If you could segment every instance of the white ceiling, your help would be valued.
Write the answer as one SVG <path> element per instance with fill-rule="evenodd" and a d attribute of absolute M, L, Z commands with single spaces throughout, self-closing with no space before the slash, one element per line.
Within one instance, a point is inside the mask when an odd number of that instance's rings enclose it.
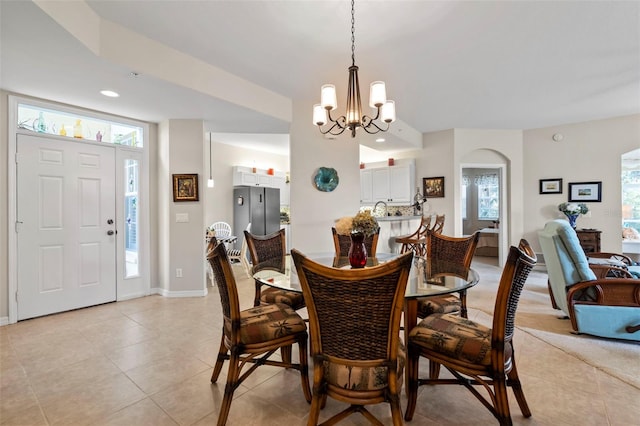
<path fill-rule="evenodd" d="M 337 85 L 343 109 L 350 58 L 350 3 L 346 1 L 66 1 L 64 14 L 50 13 L 56 2 L 0 1 L 0 88 L 151 122 L 172 118 L 203 119 L 211 130 L 220 134 L 251 134 L 234 138 L 257 142 L 266 133 L 263 143 L 286 151 L 289 118 L 256 107 L 251 98 L 246 104 L 218 94 L 223 89 L 207 87 L 207 70 L 222 70 L 265 92 L 268 99 L 317 103 L 321 84 L 331 82 Z M 356 1 L 356 63 L 359 67 L 364 104 L 368 102 L 368 83 L 374 80 L 386 81 L 388 97 L 395 100 L 399 119 L 390 143 L 373 144 L 374 149 L 409 148 L 401 134 L 413 134 L 456 128 L 528 129 L 640 113 L 640 2 L 634 1 L 377 1 Z M 103 44 L 92 45 L 81 33 L 70 34 L 72 28 L 100 28 L 99 39 L 110 37 L 107 24 L 115 24 L 185 55 L 184 65 L 154 51 L 129 51 L 126 39 L 120 42 L 121 51 L 107 51 Z M 122 94 L 118 99 L 104 98 L 98 91 L 107 87 Z M 197 64 L 212 66 L 196 77 Z M 211 72 L 210 80 L 220 79 L 219 74 Z"/>

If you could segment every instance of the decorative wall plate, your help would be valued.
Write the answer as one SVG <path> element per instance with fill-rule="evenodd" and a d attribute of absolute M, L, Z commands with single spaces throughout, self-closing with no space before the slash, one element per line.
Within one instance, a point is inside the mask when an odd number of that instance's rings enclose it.
<path fill-rule="evenodd" d="M 317 172 L 314 179 L 316 188 L 320 191 L 327 192 L 331 192 L 338 186 L 339 180 L 338 173 L 334 168 L 320 167 Z"/>

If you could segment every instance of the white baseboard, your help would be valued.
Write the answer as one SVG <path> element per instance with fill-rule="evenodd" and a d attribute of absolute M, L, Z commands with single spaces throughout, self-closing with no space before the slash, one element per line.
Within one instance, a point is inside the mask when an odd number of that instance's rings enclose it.
<path fill-rule="evenodd" d="M 10 325 L 9 324 L 9 318 L 7 317 L 0 317 L 0 326 Z"/>
<path fill-rule="evenodd" d="M 151 291 L 152 294 L 157 294 L 161 295 L 165 297 L 203 297 L 208 294 L 208 290 L 205 288 L 200 290 L 180 291 L 169 291 L 165 289 L 159 288 L 152 288 Z"/>

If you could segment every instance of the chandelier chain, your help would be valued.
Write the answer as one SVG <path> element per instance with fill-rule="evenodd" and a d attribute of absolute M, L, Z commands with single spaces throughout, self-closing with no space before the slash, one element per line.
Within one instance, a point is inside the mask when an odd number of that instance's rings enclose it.
<path fill-rule="evenodd" d="M 354 4 L 355 0 L 351 0 L 351 31 L 352 57 L 352 66 L 355 66 L 355 11 Z"/>

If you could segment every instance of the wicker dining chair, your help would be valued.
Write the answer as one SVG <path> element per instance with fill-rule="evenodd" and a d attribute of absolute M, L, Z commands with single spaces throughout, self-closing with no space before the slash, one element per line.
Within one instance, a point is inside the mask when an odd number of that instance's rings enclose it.
<path fill-rule="evenodd" d="M 252 272 L 254 273 L 261 269 L 274 269 L 284 272 L 286 263 L 286 243 L 285 230 L 283 229 L 268 235 L 255 235 L 245 230 L 244 233 L 252 264 Z M 255 284 L 254 306 L 258 306 L 262 303 L 283 303 L 289 305 L 295 310 L 301 309 L 305 306 L 302 294 L 298 292 L 288 291 L 271 287 L 262 289 L 262 285 L 258 280 L 254 280 Z"/>
<path fill-rule="evenodd" d="M 401 346 L 399 333 L 400 321 L 403 311 L 404 295 L 414 253 L 406 253 L 395 259 L 370 268 L 354 269 L 338 269 L 316 263 L 294 248 L 291 253 L 305 298 L 309 316 L 310 344 L 313 361 L 313 396 L 307 425 L 316 425 L 327 396 L 351 405 L 322 424 L 333 424 L 358 411 L 372 424 L 383 425 L 364 406 L 386 402 L 390 403 L 393 425 L 403 424 L 400 403 L 400 394 L 404 364 L 404 350 Z"/>
<path fill-rule="evenodd" d="M 229 361 L 226 384 L 217 424 L 220 426 L 226 423 L 235 391 L 252 372 L 261 365 L 268 365 L 294 369 L 300 371 L 303 394 L 307 402 L 311 401 L 308 373 L 307 348 L 308 333 L 305 321 L 287 305 L 279 304 L 264 305 L 241 311 L 235 278 L 224 245 L 216 242 L 215 237 L 208 245 L 207 259 L 213 270 L 213 276 L 220 295 L 223 317 L 222 337 L 216 361 L 211 378 L 211 383 L 216 383 L 221 371 L 225 360 Z M 269 357 L 280 348 L 291 348 L 295 343 L 299 347 L 299 363 L 273 360 Z M 253 364 L 243 373 L 243 366 Z"/>
<path fill-rule="evenodd" d="M 528 242 L 522 239 L 518 247 L 511 247 L 500 281 L 496 297 L 492 324 L 491 328 L 456 315 L 448 314 L 433 314 L 424 319 L 410 331 L 408 339 L 409 350 L 407 364 L 408 384 L 407 395 L 408 399 L 405 420 L 410 421 L 413 417 L 416 405 L 418 389 L 420 385 L 456 384 L 464 386 L 489 409 L 502 425 L 512 425 L 506 388 L 511 387 L 524 418 L 532 416 L 518 376 L 513 342 L 515 314 L 520 295 L 526 280 L 537 259 Z M 423 356 L 431 362 L 444 366 L 455 378 L 436 378 L 418 379 L 419 358 Z M 480 384 L 490 394 L 488 399 L 473 387 Z"/>
<path fill-rule="evenodd" d="M 430 228 L 431 216 L 422 216 L 421 222 L 416 231 L 409 235 L 397 236 L 394 243 L 401 244 L 400 253 L 405 253 L 412 250 L 417 256 L 423 256 L 426 254 L 425 249 L 425 236 L 428 229 Z"/>
<path fill-rule="evenodd" d="M 441 259 L 450 263 L 459 264 L 465 268 L 469 269 L 479 240 L 480 233 L 476 232 L 470 236 L 460 237 L 453 237 L 436 233 L 432 230 L 428 230 L 426 236 L 426 258 L 433 260 Z M 454 294 L 422 298 L 418 300 L 418 318 L 424 318 L 434 313 L 452 313 L 459 312 L 462 317 L 467 318 L 466 289 L 459 292 L 458 297 Z"/>
<path fill-rule="evenodd" d="M 336 257 L 344 257 L 348 255 L 351 244 L 351 237 L 347 235 L 338 234 L 336 228 L 331 227 Z M 372 236 L 366 236 L 364 241 L 367 252 L 367 256 L 372 257 L 376 256 L 380 227 Z"/>

